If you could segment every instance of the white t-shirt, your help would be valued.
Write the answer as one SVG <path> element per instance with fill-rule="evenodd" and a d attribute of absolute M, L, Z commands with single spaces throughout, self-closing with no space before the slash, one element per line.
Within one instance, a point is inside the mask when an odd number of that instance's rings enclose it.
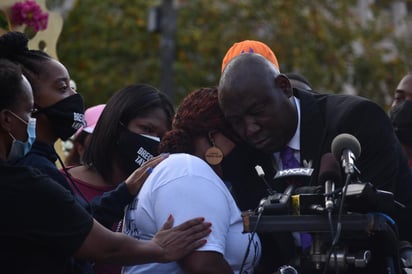
<path fill-rule="evenodd" d="M 146 240 L 151 239 L 164 223 L 171 213 L 174 217 L 174 225 L 178 225 L 187 220 L 196 217 L 205 217 L 205 220 L 212 223 L 212 232 L 207 238 L 207 243 L 197 251 L 215 251 L 221 253 L 232 268 L 236 274 L 240 269 L 250 238 L 250 233 L 244 234 L 241 213 L 226 186 L 206 162 L 197 157 L 187 154 L 172 154 L 155 168 L 144 184 L 136 199 L 126 209 L 124 232 L 128 235 L 138 239 Z M 155 263 L 125 267 L 122 272 L 126 274 L 135 273 L 184 273 L 176 262 L 169 263 Z M 260 257 L 261 247 L 258 237 L 255 233 L 246 262 L 243 273 L 252 273 Z"/>

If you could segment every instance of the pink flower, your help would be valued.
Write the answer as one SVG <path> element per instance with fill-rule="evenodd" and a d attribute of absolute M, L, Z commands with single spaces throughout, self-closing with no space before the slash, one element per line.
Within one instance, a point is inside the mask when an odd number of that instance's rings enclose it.
<path fill-rule="evenodd" d="M 39 30 L 43 30 L 47 28 L 48 20 L 48 12 L 42 12 L 40 7 L 35 1 L 31 0 L 27 0 L 24 2 L 18 2 L 14 4 L 11 8 L 12 12 L 11 20 L 13 24 L 18 25 L 26 24 L 29 27 L 33 28 L 34 31 L 38 32 Z"/>

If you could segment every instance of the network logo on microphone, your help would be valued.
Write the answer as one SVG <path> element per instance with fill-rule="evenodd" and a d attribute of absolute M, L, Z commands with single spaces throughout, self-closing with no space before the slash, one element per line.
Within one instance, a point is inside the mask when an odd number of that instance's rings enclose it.
<path fill-rule="evenodd" d="M 275 175 L 273 179 L 284 178 L 282 177 L 299 176 L 308 176 L 308 177 L 312 175 L 314 169 L 310 168 L 294 168 L 292 169 L 287 169 L 278 171 Z"/>

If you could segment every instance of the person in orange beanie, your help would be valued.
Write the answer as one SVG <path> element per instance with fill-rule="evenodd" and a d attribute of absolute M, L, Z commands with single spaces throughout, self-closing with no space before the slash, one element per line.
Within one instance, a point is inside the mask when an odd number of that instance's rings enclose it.
<path fill-rule="evenodd" d="M 256 53 L 261 55 L 271 62 L 276 68 L 279 72 L 279 66 L 276 55 L 274 53 L 265 43 L 259 41 L 253 40 L 245 40 L 240 42 L 234 43 L 230 49 L 227 52 L 224 58 L 223 57 L 221 72 L 223 72 L 229 62 L 235 57 L 241 54 L 246 53 Z"/>

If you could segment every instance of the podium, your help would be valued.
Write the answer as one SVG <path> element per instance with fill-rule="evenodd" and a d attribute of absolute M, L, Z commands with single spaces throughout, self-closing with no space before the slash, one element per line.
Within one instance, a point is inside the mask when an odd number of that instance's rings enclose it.
<path fill-rule="evenodd" d="M 301 269 L 305 273 L 322 273 L 325 268 L 332 273 L 336 273 L 337 268 L 340 273 L 401 273 L 399 251 L 399 241 L 396 228 L 387 215 L 376 213 L 369 213 L 365 214 L 355 213 L 349 213 L 342 215 L 340 219 L 341 231 L 338 244 L 332 248 L 331 226 L 336 230 L 338 219 L 338 215 L 332 215 L 330 222 L 327 214 L 315 215 L 256 215 L 251 211 L 242 212 L 244 232 L 270 233 L 283 232 L 305 232 L 312 235 L 312 245 L 308 250 L 302 251 L 297 257 L 292 259 L 294 266 Z"/>

